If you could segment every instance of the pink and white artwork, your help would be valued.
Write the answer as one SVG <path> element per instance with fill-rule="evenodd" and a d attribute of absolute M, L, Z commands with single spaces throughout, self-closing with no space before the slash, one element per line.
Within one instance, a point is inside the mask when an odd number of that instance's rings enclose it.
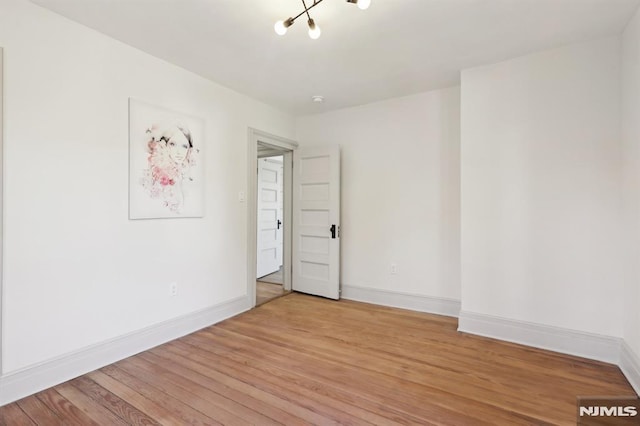
<path fill-rule="evenodd" d="M 130 98 L 129 103 L 130 197 L 129 204 L 129 219 L 173 218 L 182 217 L 202 217 L 204 213 L 204 174 L 203 165 L 204 121 L 200 119 L 135 100 Z"/>

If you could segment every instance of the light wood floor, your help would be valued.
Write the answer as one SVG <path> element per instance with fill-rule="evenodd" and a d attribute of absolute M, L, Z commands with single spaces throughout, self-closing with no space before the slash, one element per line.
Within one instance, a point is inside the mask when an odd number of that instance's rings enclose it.
<path fill-rule="evenodd" d="M 256 305 L 258 306 L 281 296 L 285 295 L 287 292 L 284 291 L 282 284 L 276 284 L 258 281 L 256 283 Z"/>
<path fill-rule="evenodd" d="M 258 281 L 275 284 L 283 284 L 284 282 L 284 278 L 283 267 L 281 266 L 278 271 L 275 272 L 271 274 L 258 278 Z"/>
<path fill-rule="evenodd" d="M 462 425 L 575 424 L 577 395 L 635 395 L 616 366 L 474 336 L 457 333 L 455 319 L 346 301 L 335 302 L 293 293 L 246 313 L 35 395 L 0 408 L 0 424 L 7 425 L 131 425 L 154 424 L 172 425 L 315 424 L 321 425 L 342 424 L 367 425 L 419 424 Z"/>

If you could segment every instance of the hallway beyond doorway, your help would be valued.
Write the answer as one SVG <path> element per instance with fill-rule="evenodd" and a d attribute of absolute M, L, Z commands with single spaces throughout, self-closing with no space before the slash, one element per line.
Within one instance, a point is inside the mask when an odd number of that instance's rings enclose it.
<path fill-rule="evenodd" d="M 290 292 L 284 290 L 283 285 L 284 281 L 282 266 L 278 271 L 260 278 L 256 282 L 256 306 L 260 305 L 279 297 L 289 293 Z"/>

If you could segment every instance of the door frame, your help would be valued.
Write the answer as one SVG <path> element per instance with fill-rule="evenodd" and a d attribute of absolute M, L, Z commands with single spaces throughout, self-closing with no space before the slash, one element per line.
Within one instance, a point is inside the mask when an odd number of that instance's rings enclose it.
<path fill-rule="evenodd" d="M 2 376 L 3 368 L 4 341 L 2 332 L 3 328 L 4 308 L 4 292 L 3 288 L 4 280 L 3 263 L 4 265 L 4 205 L 3 201 L 4 195 L 4 158 L 3 137 L 4 133 L 3 120 L 4 94 L 3 89 L 3 84 L 4 80 L 3 71 L 4 66 L 3 61 L 3 48 L 0 46 L 0 376 Z"/>
<path fill-rule="evenodd" d="M 292 181 L 293 151 L 298 148 L 297 142 L 250 127 L 248 131 L 247 161 L 248 167 L 247 194 L 246 193 L 247 208 L 247 295 L 251 309 L 256 306 L 257 236 L 257 190 L 258 144 L 273 147 L 273 155 L 283 155 L 284 179 L 284 208 L 283 259 L 284 290 L 289 291 L 292 287 L 292 200 L 292 192 L 293 188 Z"/>
<path fill-rule="evenodd" d="M 283 268 L 284 252 L 284 227 L 282 226 L 284 219 L 284 184 L 283 180 L 284 156 L 282 152 L 277 152 L 273 155 L 273 149 L 264 145 L 259 142 L 258 155 L 258 180 L 257 205 L 258 209 L 257 220 L 258 227 L 257 236 L 258 247 L 257 254 L 257 271 L 260 271 L 260 275 L 256 274 L 258 278 L 270 275 L 278 271 L 279 268 Z M 267 239 L 274 238 L 273 240 L 269 240 L 269 246 L 275 245 L 275 252 L 273 257 L 267 260 L 262 257 L 262 250 L 264 247 L 259 245 L 266 242 L 261 238 L 261 234 L 266 224 L 260 216 L 264 211 L 265 205 L 270 205 L 270 209 L 276 204 L 276 214 L 273 221 L 269 221 L 268 229 L 273 228 L 275 235 L 270 233 Z M 272 189 L 277 188 L 277 194 L 274 200 L 268 201 L 261 200 L 262 191 L 266 187 Z M 267 182 L 263 181 L 261 175 L 267 168 L 277 174 L 275 182 Z M 277 222 L 281 223 L 279 226 Z"/>

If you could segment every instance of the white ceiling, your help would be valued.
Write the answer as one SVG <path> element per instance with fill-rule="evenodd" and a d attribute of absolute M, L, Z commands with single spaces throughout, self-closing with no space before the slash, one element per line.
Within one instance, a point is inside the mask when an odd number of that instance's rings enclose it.
<path fill-rule="evenodd" d="M 566 44 L 620 33 L 639 5 L 640 0 L 373 0 L 370 9 L 363 11 L 343 0 L 325 0 L 310 12 L 322 29 L 321 39 L 311 40 L 307 34 L 306 22 L 301 16 L 284 37 L 276 35 L 273 29 L 274 21 L 296 15 L 303 10 L 301 0 L 31 0 L 35 3 L 119 40 L 237 91 L 297 115 L 321 112 L 458 84 L 460 70 Z M 326 99 L 324 105 L 311 102 L 312 95 L 322 95 Z"/>

